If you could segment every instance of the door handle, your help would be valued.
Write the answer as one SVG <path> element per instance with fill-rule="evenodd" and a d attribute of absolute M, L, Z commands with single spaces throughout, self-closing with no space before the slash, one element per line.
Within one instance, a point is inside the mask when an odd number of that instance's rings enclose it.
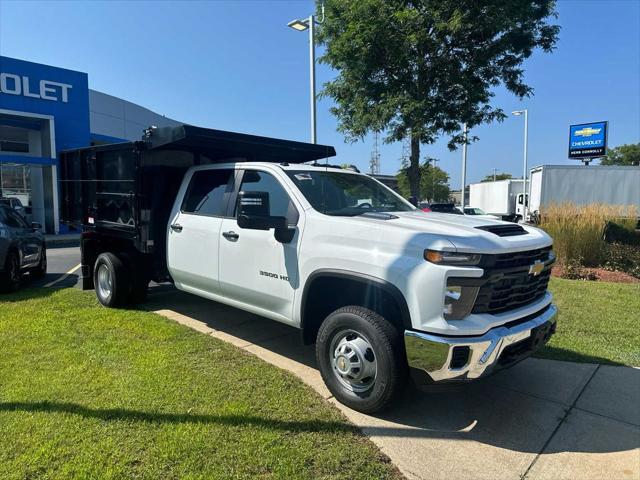
<path fill-rule="evenodd" d="M 170 227 L 173 231 L 177 232 L 181 232 L 183 229 L 182 225 L 175 223 L 177 224 L 174 224 L 170 225 Z"/>
<path fill-rule="evenodd" d="M 235 241 L 238 240 L 239 236 L 239 234 L 238 234 L 233 231 L 229 231 L 227 232 L 223 232 L 222 235 L 227 239 L 231 241 Z"/>

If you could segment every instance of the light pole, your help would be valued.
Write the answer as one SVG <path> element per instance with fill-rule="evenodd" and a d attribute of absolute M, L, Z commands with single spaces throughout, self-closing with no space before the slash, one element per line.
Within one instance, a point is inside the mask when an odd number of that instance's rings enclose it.
<path fill-rule="evenodd" d="M 467 159 L 467 140 L 468 132 L 467 125 L 465 122 L 463 125 L 463 133 L 464 141 L 462 153 L 462 158 L 461 193 L 461 203 L 463 212 L 466 205 L 465 200 L 466 181 Z"/>
<path fill-rule="evenodd" d="M 322 20 L 316 20 L 314 15 L 310 15 L 307 19 L 295 19 L 288 23 L 288 26 L 293 29 L 299 31 L 309 30 L 309 45 L 310 67 L 310 88 L 311 126 L 311 143 L 317 143 L 316 112 L 316 92 L 315 69 L 315 24 L 322 24 L 324 21 L 324 6 L 323 3 L 321 7 L 322 15 Z"/>
<path fill-rule="evenodd" d="M 437 201 L 435 199 L 435 184 L 436 186 L 435 177 L 436 173 L 435 169 L 437 168 L 437 163 L 440 161 L 437 159 L 433 159 L 432 162 L 432 173 L 431 171 L 432 177 L 432 195 L 431 201 L 433 202 Z"/>
<path fill-rule="evenodd" d="M 528 196 L 527 191 L 527 166 L 528 144 L 528 109 L 522 109 L 524 110 L 513 111 L 512 114 L 516 116 L 524 115 L 524 147 L 523 170 L 523 216 L 522 221 L 526 223 L 527 217 Z"/>

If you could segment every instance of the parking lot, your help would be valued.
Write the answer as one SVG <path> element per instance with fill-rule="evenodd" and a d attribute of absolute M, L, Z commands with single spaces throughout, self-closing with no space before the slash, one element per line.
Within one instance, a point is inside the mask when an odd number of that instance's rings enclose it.
<path fill-rule="evenodd" d="M 410 388 L 395 409 L 383 415 L 367 416 L 349 409 L 332 399 L 316 368 L 313 346 L 302 346 L 296 329 L 230 307 L 179 292 L 168 285 L 151 287 L 149 298 L 143 307 L 201 332 L 223 340 L 295 374 L 331 402 L 381 448 L 408 478 L 567 479 L 640 478 L 640 370 L 626 367 L 530 359 L 489 379 L 465 386 L 439 386 L 425 392 Z M 49 269 L 46 278 L 32 286 L 50 288 L 73 287 L 78 281 L 79 248 L 75 247 L 49 248 Z"/>

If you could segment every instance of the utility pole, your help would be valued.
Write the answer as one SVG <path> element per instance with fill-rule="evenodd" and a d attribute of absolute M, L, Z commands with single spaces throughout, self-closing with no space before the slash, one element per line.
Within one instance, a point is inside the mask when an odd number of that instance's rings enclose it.
<path fill-rule="evenodd" d="M 496 179 L 496 175 L 497 169 L 495 168 L 493 168 L 493 180 L 495 183 Z"/>

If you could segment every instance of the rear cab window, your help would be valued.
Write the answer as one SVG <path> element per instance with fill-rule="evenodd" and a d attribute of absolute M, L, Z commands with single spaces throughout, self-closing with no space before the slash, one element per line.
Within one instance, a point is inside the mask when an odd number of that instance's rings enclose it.
<path fill-rule="evenodd" d="M 221 217 L 226 215 L 228 201 L 233 189 L 234 169 L 208 169 L 194 171 L 181 206 L 181 212 L 189 214 Z"/>

